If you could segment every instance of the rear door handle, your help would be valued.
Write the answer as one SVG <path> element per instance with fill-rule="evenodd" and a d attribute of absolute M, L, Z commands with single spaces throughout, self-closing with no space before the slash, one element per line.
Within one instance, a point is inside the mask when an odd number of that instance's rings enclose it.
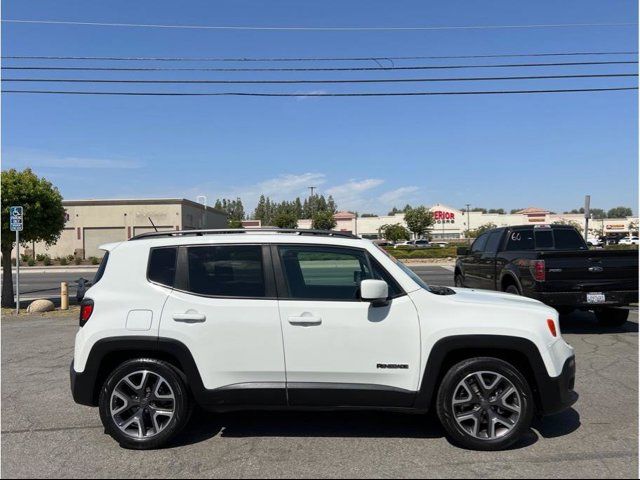
<path fill-rule="evenodd" d="M 173 318 L 175 321 L 189 323 L 200 323 L 206 321 L 206 315 L 204 314 L 193 312 L 188 312 L 184 313 L 174 313 Z"/>
<path fill-rule="evenodd" d="M 321 317 L 314 316 L 310 315 L 306 316 L 292 316 L 288 317 L 288 320 L 291 325 L 298 326 L 314 326 L 321 325 L 322 321 Z"/>

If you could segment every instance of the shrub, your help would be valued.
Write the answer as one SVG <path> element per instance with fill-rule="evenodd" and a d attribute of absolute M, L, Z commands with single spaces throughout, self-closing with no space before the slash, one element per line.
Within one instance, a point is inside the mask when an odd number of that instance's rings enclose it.
<path fill-rule="evenodd" d="M 69 262 L 70 262 L 74 261 L 75 257 L 73 254 L 71 254 L 66 257 Z"/>
<path fill-rule="evenodd" d="M 100 261 L 97 257 L 93 256 L 89 258 L 91 265 L 97 265 L 101 262 Z"/>
<path fill-rule="evenodd" d="M 60 265 L 64 266 L 67 265 L 68 265 L 68 261 L 67 257 L 61 257 L 59 261 Z"/>
<path fill-rule="evenodd" d="M 52 265 L 52 261 L 50 257 L 48 255 L 44 255 L 43 262 L 45 266 L 49 266 Z"/>
<path fill-rule="evenodd" d="M 36 260 L 40 262 L 45 260 L 45 257 L 48 257 L 44 254 L 37 254 L 36 256 Z"/>
<path fill-rule="evenodd" d="M 26 254 L 21 254 L 22 263 L 23 262 L 29 262 L 27 261 L 31 258 L 30 255 Z"/>
<path fill-rule="evenodd" d="M 82 263 L 82 259 L 79 257 L 75 257 L 74 260 L 75 265 L 80 265 Z"/>
<path fill-rule="evenodd" d="M 27 265 L 30 266 L 34 266 L 36 262 L 35 261 L 33 258 L 29 258 L 27 262 Z"/>

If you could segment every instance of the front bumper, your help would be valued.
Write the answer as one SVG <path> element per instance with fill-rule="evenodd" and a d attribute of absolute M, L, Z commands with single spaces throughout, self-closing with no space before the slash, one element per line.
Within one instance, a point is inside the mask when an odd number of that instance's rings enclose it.
<path fill-rule="evenodd" d="M 604 291 L 606 301 L 603 303 L 595 304 L 587 302 L 587 292 L 535 292 L 532 297 L 552 307 L 565 307 L 586 308 L 590 309 L 605 306 L 613 307 L 618 306 L 626 306 L 632 303 L 638 302 L 638 290 L 631 290 L 627 291 Z"/>
<path fill-rule="evenodd" d="M 547 377 L 543 379 L 538 379 L 538 389 L 540 413 L 544 416 L 556 414 L 561 412 L 567 409 L 577 402 L 579 396 L 574 390 L 576 370 L 575 355 L 566 360 L 561 373 L 558 377 Z"/>

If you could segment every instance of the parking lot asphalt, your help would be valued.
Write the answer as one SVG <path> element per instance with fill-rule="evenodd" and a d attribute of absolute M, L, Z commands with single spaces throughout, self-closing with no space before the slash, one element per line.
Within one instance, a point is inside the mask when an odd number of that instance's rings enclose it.
<path fill-rule="evenodd" d="M 448 443 L 435 417 L 390 413 L 304 413 L 242 412 L 218 415 L 197 412 L 184 432 L 167 449 L 145 452 L 123 450 L 103 432 L 97 409 L 75 405 L 70 395 L 68 375 L 77 323 L 75 316 L 2 317 L 2 477 L 100 477 L 338 477 L 345 478 L 368 477 L 524 477 L 577 478 L 638 477 L 638 315 L 635 309 L 624 328 L 603 329 L 589 312 L 571 314 L 562 321 L 563 335 L 576 348 L 578 369 L 576 389 L 582 397 L 572 410 L 536 422 L 525 440 L 507 452 L 478 452 L 463 450 Z M 443 269 L 431 272 L 448 279 L 452 274 Z M 433 283 L 444 284 L 427 272 L 422 275 Z"/>

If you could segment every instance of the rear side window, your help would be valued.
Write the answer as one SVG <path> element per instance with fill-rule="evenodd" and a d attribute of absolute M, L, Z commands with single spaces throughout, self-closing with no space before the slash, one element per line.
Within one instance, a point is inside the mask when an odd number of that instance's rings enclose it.
<path fill-rule="evenodd" d="M 555 243 L 555 249 L 560 250 L 586 250 L 587 248 L 581 235 L 576 230 L 568 228 L 554 229 Z"/>
<path fill-rule="evenodd" d="M 155 248 L 151 250 L 148 269 L 148 277 L 149 281 L 170 287 L 174 286 L 176 268 L 177 248 L 173 247 L 168 248 Z"/>
<path fill-rule="evenodd" d="M 506 251 L 533 250 L 535 247 L 533 229 L 524 229 L 520 230 L 514 230 L 510 232 L 506 247 Z"/>
<path fill-rule="evenodd" d="M 235 246 L 200 246 L 188 248 L 188 267 L 189 291 L 201 295 L 233 297 L 266 297 L 266 292 L 263 268 L 262 247 L 255 245 L 239 245 Z"/>
<path fill-rule="evenodd" d="M 536 249 L 553 249 L 554 245 L 553 232 L 549 229 L 545 230 L 534 230 L 534 237 L 535 241 Z"/>
<path fill-rule="evenodd" d="M 98 269 L 94 277 L 92 284 L 95 285 L 101 279 L 105 272 L 109 256 L 109 252 L 107 251 L 103 257 L 100 264 Z"/>

